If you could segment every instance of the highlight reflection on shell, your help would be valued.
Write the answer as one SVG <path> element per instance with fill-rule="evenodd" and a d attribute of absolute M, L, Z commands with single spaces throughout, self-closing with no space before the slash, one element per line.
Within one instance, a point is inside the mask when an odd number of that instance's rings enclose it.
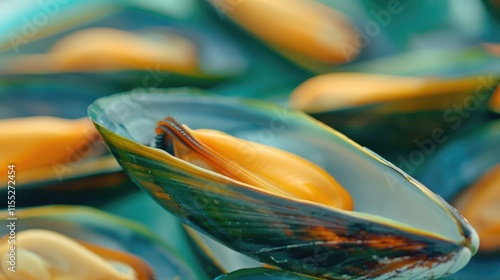
<path fill-rule="evenodd" d="M 478 247 L 477 235 L 470 225 L 450 206 L 423 186 L 388 162 L 358 145 L 339 133 L 315 121 L 303 114 L 268 104 L 245 100 L 188 94 L 149 93 L 117 95 L 99 99 L 89 107 L 89 114 L 110 150 L 130 177 L 169 211 L 186 224 L 208 235 L 229 247 L 262 262 L 290 271 L 326 278 L 362 279 L 391 277 L 409 279 L 439 277 L 456 272 L 467 263 Z M 165 151 L 147 146 L 155 141 L 155 124 L 169 114 L 193 128 L 209 128 L 219 130 L 240 138 L 259 142 L 291 152 L 309 160 L 325 169 L 349 192 L 354 201 L 354 211 L 344 211 L 299 198 L 285 198 L 257 189 L 225 176 L 200 168 L 171 155 Z"/>

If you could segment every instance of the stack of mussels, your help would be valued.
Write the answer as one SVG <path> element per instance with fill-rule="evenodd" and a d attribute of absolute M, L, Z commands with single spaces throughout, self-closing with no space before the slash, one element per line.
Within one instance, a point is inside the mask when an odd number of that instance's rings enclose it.
<path fill-rule="evenodd" d="M 0 2 L 0 165 L 1 219 L 7 226 L 0 227 L 0 279 L 472 279 L 498 279 L 500 275 L 500 71 L 500 8 L 495 0 L 460 3 L 449 1 L 386 1 L 282 0 L 84 1 L 80 0 L 12 1 Z"/>

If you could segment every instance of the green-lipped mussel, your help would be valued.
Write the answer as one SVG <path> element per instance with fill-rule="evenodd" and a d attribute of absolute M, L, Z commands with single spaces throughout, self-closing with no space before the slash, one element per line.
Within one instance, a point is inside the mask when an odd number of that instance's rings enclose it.
<path fill-rule="evenodd" d="M 14 79 L 0 78 L 0 125 L 2 129 L 0 140 L 2 144 L 0 161 L 6 167 L 11 164 L 15 164 L 15 170 L 20 176 L 16 177 L 16 207 L 60 203 L 70 204 L 77 203 L 96 203 L 129 193 L 137 189 L 111 155 L 106 154 L 106 150 L 91 121 L 81 118 L 86 116 L 86 108 L 93 100 L 117 89 L 113 87 L 107 87 L 96 80 L 73 76 L 60 76 L 59 79 L 48 79 L 25 78 Z M 8 197 L 7 176 L 0 180 L 0 196 Z M 50 155 L 41 157 L 47 150 L 51 150 Z"/>
<path fill-rule="evenodd" d="M 457 78 L 404 76 L 363 73 L 330 73 L 313 77 L 300 85 L 291 93 L 289 100 L 290 107 L 301 110 L 351 137 L 357 142 L 385 155 L 396 163 L 402 162 L 402 158 L 418 147 L 419 143 L 438 134 L 455 134 L 482 121 L 483 116 L 489 112 L 488 102 L 492 93 L 499 84 L 500 78 L 490 74 Z"/>
<path fill-rule="evenodd" d="M 141 84 L 145 87 L 157 86 L 173 81 L 166 81 L 167 72 L 171 75 L 170 80 L 183 78 L 187 81 L 208 80 L 218 80 L 236 75 L 244 71 L 246 62 L 230 43 L 210 38 L 198 30 L 171 26 L 140 29 L 132 32 L 113 28 L 89 28 L 75 31 L 54 43 L 46 53 L 5 56 L 1 57 L 4 63 L 0 69 L 0 74 L 9 75 L 19 75 L 80 73 L 84 74 L 95 73 L 107 74 L 111 78 L 121 72 L 127 71 L 137 77 L 137 84 Z M 232 59 L 224 57 L 222 52 Z"/>
<path fill-rule="evenodd" d="M 158 237 L 141 225 L 125 219 L 105 213 L 93 208 L 77 206 L 47 206 L 41 207 L 19 209 L 15 212 L 18 220 L 11 222 L 15 226 L 3 227 L 0 231 L 2 238 L 0 249 L 2 262 L 0 269 L 0 279 L 32 279 L 128 279 L 162 279 L 166 280 L 177 279 L 196 279 L 196 277 L 176 251 L 172 250 Z M 0 217 L 5 220 L 9 217 L 9 210 L 0 211 Z M 13 251 L 10 246 L 16 247 Z"/>
<path fill-rule="evenodd" d="M 128 90 L 137 87 L 155 87 L 184 85 L 199 86 L 208 86 L 241 75 L 247 68 L 248 62 L 231 38 L 212 25 L 205 24 L 202 29 L 194 25 L 188 25 L 182 22 L 131 9 L 126 9 L 118 3 L 111 3 L 121 12 L 109 14 L 105 17 L 90 17 L 76 27 L 72 25 L 51 25 L 62 19 L 58 16 L 46 26 L 41 26 L 37 36 L 47 31 L 57 34 L 40 40 L 31 40 L 17 44 L 12 42 L 11 47 L 17 50 L 1 54 L 0 76 L 4 79 L 24 77 L 44 79 L 54 76 L 60 79 L 66 76 L 76 75 L 93 78 L 98 77 L 98 82 L 103 84 L 108 83 L 120 88 L 114 92 Z M 66 8 L 74 8 L 83 4 L 79 1 L 71 1 Z M 0 35 L 0 47 L 5 39 Z M 94 9 L 86 6 L 85 13 Z M 53 26 L 55 30 L 47 30 Z M 92 5 L 99 6 L 97 2 Z"/>
<path fill-rule="evenodd" d="M 346 16 L 339 11 L 317 1 L 293 0 L 294 1 L 277 0 L 233 1 L 229 0 L 210 0 L 209 2 L 216 8 L 218 12 L 227 17 L 282 56 L 312 71 L 319 71 L 334 68 L 330 66 L 345 63 L 354 59 L 360 50 L 353 52 L 349 50 L 349 46 L 355 45 L 358 36 L 357 32 Z"/>
<path fill-rule="evenodd" d="M 185 223 L 237 251 L 267 264 L 303 274 L 325 278 L 365 279 L 370 278 L 435 278 L 453 273 L 465 266 L 477 249 L 479 241 L 474 229 L 448 204 L 412 178 L 372 152 L 358 145 L 341 134 L 301 113 L 270 104 L 240 99 L 194 94 L 182 90 L 142 94 L 121 94 L 99 99 L 89 107 L 89 114 L 110 150 L 130 177 L 169 211 Z M 236 137 L 279 148 L 302 157 L 323 168 L 349 193 L 355 204 L 352 212 L 298 197 L 284 197 L 194 165 L 178 158 L 164 150 L 153 147 L 157 122 L 163 119 L 167 114 L 194 129 L 208 128 L 222 131 Z M 241 156 L 251 157 L 254 151 L 240 150 Z"/>

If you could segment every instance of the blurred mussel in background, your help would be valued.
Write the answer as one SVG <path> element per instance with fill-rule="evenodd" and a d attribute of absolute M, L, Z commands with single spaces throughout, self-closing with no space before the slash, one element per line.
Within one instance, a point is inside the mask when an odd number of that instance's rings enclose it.
<path fill-rule="evenodd" d="M 14 238 L 18 243 L 1 242 L 0 249 L 2 261 L 9 261 L 9 244 L 17 244 L 16 252 L 19 265 L 16 269 L 18 274 L 24 275 L 25 279 L 61 279 L 65 278 L 80 279 L 195 279 L 195 275 L 175 250 L 170 247 L 152 232 L 143 226 L 135 222 L 88 207 L 54 205 L 48 206 L 27 208 L 17 211 L 17 218 L 23 221 L 17 226 Z M 10 276 L 7 266 L 3 265 L 0 275 L 4 277 Z M 1 233 L 7 241 L 9 234 L 9 228 L 2 228 Z M 4 212 L 0 215 L 4 220 L 9 216 Z"/>
<path fill-rule="evenodd" d="M 8 166 L 15 166 L 15 170 L 18 174 L 15 179 L 17 206 L 37 205 L 49 203 L 81 203 L 105 199 L 104 193 L 110 194 L 120 191 L 126 193 L 136 189 L 112 157 L 108 155 L 95 128 L 86 116 L 86 106 L 96 98 L 108 93 L 113 87 L 109 85 L 98 86 L 95 79 L 73 76 L 48 77 L 44 78 L 26 76 L 13 78 L 4 77 L 0 86 L 0 121 L 1 133 L 0 144 L 2 172 L 7 173 Z M 4 187 L 0 191 L 3 195 L 7 194 L 8 177 L 2 177 L 0 181 Z"/>
<path fill-rule="evenodd" d="M 139 188 L 117 161 L 88 116 L 87 107 L 96 100 L 109 95 L 127 91 L 136 97 L 101 106 L 107 111 L 93 113 L 111 115 L 124 127 L 116 127 L 116 132 L 141 131 L 152 124 L 130 119 L 144 111 L 148 118 L 162 109 L 140 105 L 157 93 L 188 93 L 193 102 L 172 110 L 187 110 L 186 116 L 214 111 L 201 122 L 232 132 L 237 112 L 225 117 L 223 105 L 218 113 L 214 101 L 206 101 L 207 109 L 191 110 L 208 95 L 196 88 L 201 88 L 224 99 L 230 97 L 246 97 L 300 111 L 344 134 L 362 146 L 376 159 L 379 155 L 418 180 L 459 210 L 476 230 L 481 240 L 478 252 L 465 268 L 445 279 L 499 278 L 500 234 L 499 129 L 500 95 L 500 6 L 497 0 L 467 1 L 423 1 L 255 0 L 91 0 L 5 0 L 0 3 L 0 171 L 3 175 L 15 169 L 15 176 L 0 175 L 1 218 L 6 220 L 13 206 L 20 221 L 16 236 L 26 245 L 17 249 L 33 266 L 18 268 L 30 275 L 62 275 L 61 263 L 46 261 L 60 251 L 69 260 L 78 255 L 80 264 L 94 259 L 96 266 L 70 266 L 73 272 L 100 271 L 104 278 L 125 271 L 124 279 L 281 279 L 309 279 L 306 275 L 281 270 L 242 255 L 180 222 L 149 196 L 178 205 L 160 192 L 148 194 Z M 268 130 L 252 131 L 245 137 L 262 142 L 268 139 L 281 139 L 282 126 L 270 121 Z M 278 144 L 309 156 L 292 138 Z M 151 145 L 150 131 L 132 137 L 143 145 Z M 147 174 L 155 169 L 137 163 L 131 155 L 129 159 Z M 275 118 L 287 125 L 286 113 L 278 111 Z M 52 242 L 50 253 L 40 244 L 41 240 Z M 15 180 L 15 202 L 10 202 L 12 184 Z M 158 88 L 184 87 L 179 90 L 163 91 Z M 0 232 L 9 235 L 7 227 Z"/>

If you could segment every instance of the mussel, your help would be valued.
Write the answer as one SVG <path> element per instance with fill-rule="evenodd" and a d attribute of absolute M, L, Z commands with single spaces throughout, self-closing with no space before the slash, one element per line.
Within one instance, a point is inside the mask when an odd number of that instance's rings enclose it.
<path fill-rule="evenodd" d="M 2 170 L 12 163 L 18 176 L 15 176 L 17 207 L 59 203 L 69 204 L 76 203 L 95 203 L 102 199 L 108 200 L 119 195 L 124 195 L 137 189 L 124 173 L 114 158 L 107 153 L 91 121 L 85 118 L 86 108 L 92 101 L 108 92 L 116 90 L 116 88 L 107 87 L 98 81 L 72 76 L 58 76 L 41 80 L 27 77 L 15 79 L 0 78 L 0 118 L 1 136 L 0 161 L 3 165 Z M 0 196 L 8 196 L 7 175 L 0 179 Z"/>
<path fill-rule="evenodd" d="M 111 250 L 98 246 L 82 243 L 54 231 L 34 229 L 17 232 L 14 239 L 9 239 L 9 234 L 3 238 L 0 248 L 3 258 L 3 266 L 0 270 L 0 277 L 7 277 L 14 280 L 20 275 L 20 279 L 62 279 L 70 277 L 74 279 L 112 279 L 123 280 L 146 279 L 154 279 L 154 274 L 151 268 L 141 259 L 123 252 Z M 16 240 L 18 245 L 11 248 L 8 241 Z M 15 258 L 20 259 L 19 265 L 15 263 Z"/>
<path fill-rule="evenodd" d="M 145 94 L 121 94 L 100 98 L 89 107 L 89 114 L 110 151 L 134 182 L 147 192 L 166 209 L 186 224 L 235 250 L 259 261 L 285 270 L 327 279 L 349 279 L 386 278 L 421 279 L 436 278 L 454 273 L 464 267 L 476 252 L 479 242 L 476 232 L 456 210 L 421 184 L 374 153 L 360 146 L 343 135 L 301 113 L 270 104 L 251 100 L 194 94 L 185 89 Z M 192 164 L 170 154 L 172 147 L 154 148 L 156 124 L 168 114 L 193 129 L 208 128 L 222 131 L 236 137 L 278 148 L 302 157 L 323 168 L 349 193 L 354 203 L 354 210 L 345 210 L 299 197 L 278 195 L 274 193 Z M 238 155 L 251 157 L 253 152 L 241 148 Z M 281 166 L 269 166 L 271 173 Z M 180 138 L 187 137 L 180 134 L 175 135 Z"/>
<path fill-rule="evenodd" d="M 407 172 L 412 172 L 414 168 L 405 166 L 416 157 L 419 162 L 419 155 L 413 152 L 429 140 L 455 134 L 482 121 L 483 116 L 489 112 L 488 105 L 491 94 L 499 84 L 500 78 L 494 75 L 483 75 L 455 78 L 433 77 L 410 77 L 352 72 L 348 73 L 332 73 L 316 76 L 304 82 L 293 90 L 289 98 L 290 107 L 301 110 L 351 137 L 356 141 L 382 154 Z"/>
<path fill-rule="evenodd" d="M 212 37 L 194 28 L 173 25 L 166 27 L 151 27 L 134 30 L 123 30 L 115 28 L 89 28 L 75 31 L 53 42 L 46 51 L 42 48 L 31 54 L 2 55 L 0 58 L 3 62 L 0 68 L 0 74 L 7 78 L 22 76 L 31 77 L 62 76 L 70 74 L 87 76 L 91 77 L 99 75 L 101 84 L 105 82 L 130 89 L 136 86 L 149 87 L 157 87 L 163 85 L 190 84 L 200 86 L 213 84 L 222 80 L 237 76 L 245 71 L 247 62 L 235 47 L 214 30 L 210 30 Z"/>
<path fill-rule="evenodd" d="M 334 9 L 317 1 L 306 1 L 302 0 L 284 1 L 257 0 L 253 1 L 210 0 L 210 2 L 223 17 L 227 17 L 281 55 L 298 64 L 314 71 L 318 71 L 332 65 L 336 65 L 350 61 L 356 57 L 359 51 L 353 53 L 348 46 L 355 45 L 358 34 L 345 15 Z"/>
<path fill-rule="evenodd" d="M 77 206 L 46 206 L 14 210 L 14 216 L 8 210 L 0 211 L 0 217 L 5 220 L 9 217 L 10 226 L 0 229 L 0 236 L 3 236 L 0 245 L 2 264 L 0 270 L 0 279 L 3 275 L 9 279 L 145 279 L 162 279 L 166 280 L 177 279 L 197 279 L 195 275 L 187 266 L 185 261 L 159 238 L 143 226 L 126 219 L 111 215 L 93 208 Z"/>
<path fill-rule="evenodd" d="M 71 120 L 53 117 L 39 116 L 35 117 L 4 119 L 0 119 L 0 151 L 2 155 L 0 162 L 2 165 L 2 171 L 6 171 L 8 165 L 15 163 L 17 171 L 24 172 L 38 168 L 59 165 L 69 162 L 75 157 L 80 160 L 91 154 L 93 149 L 92 147 L 98 143 L 99 136 L 89 120 L 85 118 L 75 120 Z M 45 156 L 40 156 L 48 150 L 52 150 L 50 154 Z M 78 153 L 81 148 L 85 152 Z"/>

